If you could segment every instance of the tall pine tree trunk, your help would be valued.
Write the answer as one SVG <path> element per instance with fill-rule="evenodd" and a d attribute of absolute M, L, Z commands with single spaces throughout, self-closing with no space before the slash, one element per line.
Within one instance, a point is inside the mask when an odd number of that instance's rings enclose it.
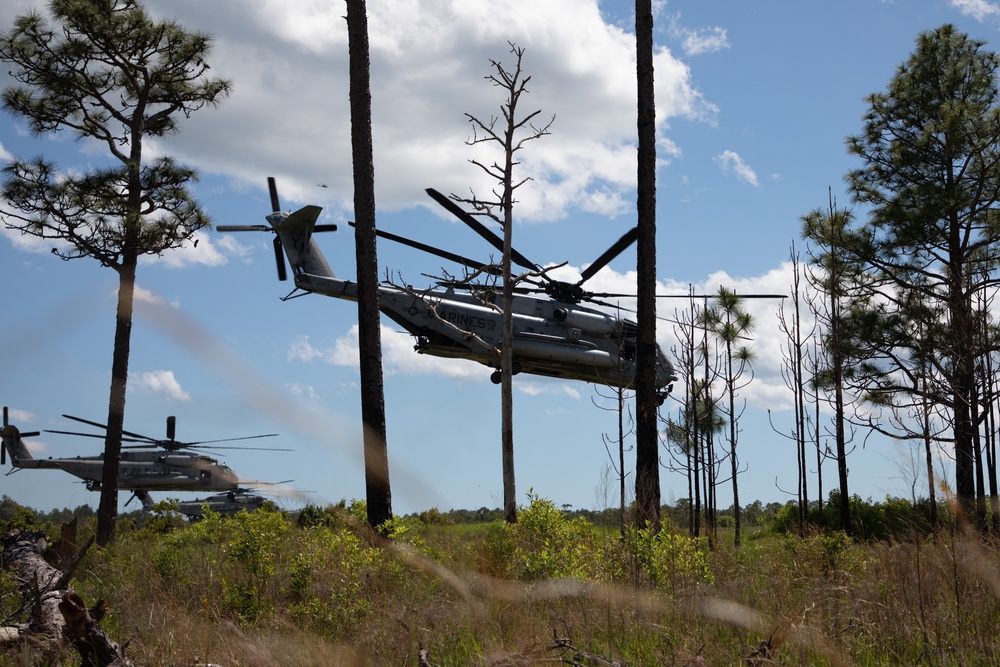
<path fill-rule="evenodd" d="M 656 334 L 656 245 L 655 195 L 656 187 L 656 142 L 653 54 L 653 20 L 651 0 L 636 0 L 636 13 L 638 169 L 637 202 L 638 224 L 637 251 L 638 297 L 636 363 L 635 383 L 637 412 L 636 419 L 636 497 L 639 526 L 647 525 L 657 531 L 660 527 L 660 483 L 657 411 L 658 403 L 655 384 Z"/>
<path fill-rule="evenodd" d="M 124 259 L 119 274 L 119 283 L 109 404 L 100 500 L 98 509 L 97 542 L 99 546 L 107 546 L 114 542 L 117 516 L 120 461 L 129 360 L 134 298 L 134 290 L 137 259 L 134 255 Z"/>
<path fill-rule="evenodd" d="M 365 0 L 347 0 L 347 18 L 349 46 L 351 132 L 354 178 L 354 202 L 357 269 L 361 400 L 366 478 L 367 518 L 374 529 L 392 518 L 391 495 L 387 451 L 381 343 L 375 223 L 375 183 L 371 118 L 370 71 L 368 32 Z"/>

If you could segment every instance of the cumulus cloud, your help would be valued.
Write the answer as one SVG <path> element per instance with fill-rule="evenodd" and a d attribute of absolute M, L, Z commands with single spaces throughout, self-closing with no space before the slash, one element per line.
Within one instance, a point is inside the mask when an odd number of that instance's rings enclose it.
<path fill-rule="evenodd" d="M 735 175 L 737 179 L 745 183 L 754 187 L 759 187 L 759 181 L 756 173 L 742 158 L 738 153 L 730 150 L 726 150 L 714 159 L 720 164 L 724 173 Z"/>
<path fill-rule="evenodd" d="M 381 331 L 384 373 L 389 374 L 432 374 L 457 379 L 488 379 L 490 371 L 481 365 L 462 360 L 446 359 L 416 353 L 413 348 L 413 338 L 409 335 L 383 325 Z M 318 360 L 333 365 L 354 368 L 359 367 L 359 354 L 358 325 L 353 325 L 346 334 L 325 347 L 318 347 L 312 344 L 307 336 L 300 336 L 289 346 L 288 359 L 310 363 Z"/>
<path fill-rule="evenodd" d="M 971 17 L 979 21 L 983 21 L 1000 16 L 1000 6 L 987 0 L 949 0 L 949 3 L 963 14 Z"/>
<path fill-rule="evenodd" d="M 471 133 L 465 112 L 489 120 L 503 101 L 500 91 L 485 81 L 493 58 L 510 68 L 516 65 L 507 40 L 525 49 L 522 70 L 532 78 L 518 108 L 524 115 L 539 110 L 539 122 L 555 117 L 552 134 L 526 146 L 518 171 L 534 181 L 520 192 L 519 215 L 525 220 L 558 219 L 577 205 L 618 215 L 627 210 L 614 195 L 634 189 L 635 36 L 602 18 L 597 0 L 500 0 L 487 4 L 458 1 L 423 3 L 377 0 L 368 4 L 372 76 L 373 129 L 379 206 L 385 211 L 430 204 L 422 191 L 431 186 L 443 191 L 488 191 L 493 184 L 467 161 L 486 155 L 491 163 L 497 151 L 465 145 Z M 262 173 L 280 178 L 284 200 L 323 204 L 335 218 L 349 211 L 352 198 L 348 101 L 346 31 L 342 8 L 333 4 L 238 0 L 149 0 L 148 9 L 213 34 L 212 73 L 234 81 L 233 95 L 217 110 L 203 110 L 182 122 L 181 132 L 170 137 L 169 151 L 206 172 L 228 175 L 236 182 L 263 189 Z M 665 136 L 672 118 L 710 118 L 718 111 L 695 87 L 688 66 L 662 46 L 655 53 L 658 132 Z M 719 33 L 710 31 L 694 36 L 692 43 L 719 42 Z M 317 194 L 316 183 L 330 186 Z"/>
<path fill-rule="evenodd" d="M 211 237 L 203 231 L 197 231 L 180 247 L 166 251 L 159 256 L 147 256 L 147 262 L 155 264 L 162 264 L 171 268 L 183 268 L 194 265 L 213 266 L 219 266 L 227 263 L 227 254 L 219 251 L 219 247 L 226 248 L 230 253 L 240 254 L 241 245 L 230 240 L 230 236 Z"/>
<path fill-rule="evenodd" d="M 168 396 L 170 398 L 181 401 L 187 401 L 191 400 L 190 394 L 182 388 L 179 382 L 172 371 L 166 370 L 158 370 L 141 373 L 134 377 L 135 386 Z"/>
<path fill-rule="evenodd" d="M 674 23 L 672 31 L 681 41 L 685 54 L 691 56 L 720 51 L 730 47 L 727 31 L 720 27 L 713 27 L 698 29 L 689 29 Z"/>

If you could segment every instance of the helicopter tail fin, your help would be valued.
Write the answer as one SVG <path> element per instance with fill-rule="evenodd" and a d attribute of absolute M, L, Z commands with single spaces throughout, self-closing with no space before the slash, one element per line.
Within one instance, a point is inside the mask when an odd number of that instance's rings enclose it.
<path fill-rule="evenodd" d="M 6 464 L 6 455 L 10 455 L 12 465 L 17 466 L 21 461 L 30 460 L 34 458 L 21 438 L 38 435 L 38 432 L 24 433 L 22 434 L 17 427 L 8 422 L 8 407 L 3 407 L 3 426 L 0 435 L 2 439 L 2 443 L 0 443 L 0 464 Z"/>
<path fill-rule="evenodd" d="M 316 222 L 322 210 L 320 206 L 308 205 L 292 213 L 276 212 L 266 217 L 277 234 L 275 248 L 276 252 L 283 251 L 295 277 L 304 274 L 325 278 L 334 278 L 335 276 L 325 258 L 312 237 L 314 231 L 324 231 L 326 226 L 318 228 Z M 277 259 L 280 264 L 283 260 L 279 255 Z"/>
<path fill-rule="evenodd" d="M 144 511 L 152 511 L 155 507 L 155 503 L 148 492 L 144 490 L 136 490 L 133 495 L 126 504 L 126 506 L 131 502 L 132 498 L 137 498 L 140 502 Z"/>

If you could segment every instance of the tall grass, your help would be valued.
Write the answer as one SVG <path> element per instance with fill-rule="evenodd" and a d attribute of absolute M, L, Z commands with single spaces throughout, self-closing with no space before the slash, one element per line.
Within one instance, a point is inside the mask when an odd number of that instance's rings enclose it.
<path fill-rule="evenodd" d="M 158 667 L 213 663 L 224 666 L 416 665 L 423 646 L 433 666 L 569 664 L 678 665 L 780 664 L 793 665 L 1000 665 L 1000 590 L 995 549 L 964 536 L 858 543 L 838 533 L 793 537 L 757 532 L 737 551 L 722 538 L 713 552 L 704 542 L 671 532 L 606 530 L 580 518 L 571 519 L 545 499 L 530 495 L 516 525 L 498 523 L 450 526 L 439 516 L 393 520 L 389 540 L 378 537 L 355 519 L 363 509 L 311 508 L 296 519 L 266 511 L 187 524 L 162 515 L 134 527 L 123 521 L 115 545 L 88 553 L 73 584 L 88 603 L 107 598 L 111 611 L 101 624 L 112 638 L 126 642 L 136 664 Z M 13 581 L 0 576 L 4 614 L 14 613 Z M 28 664 L 23 654 L 5 664 Z"/>

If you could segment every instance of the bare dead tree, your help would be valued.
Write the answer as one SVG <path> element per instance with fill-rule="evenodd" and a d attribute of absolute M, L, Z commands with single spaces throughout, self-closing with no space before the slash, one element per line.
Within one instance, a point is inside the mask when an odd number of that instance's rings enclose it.
<path fill-rule="evenodd" d="M 492 189 L 492 199 L 482 199 L 473 194 L 468 198 L 452 196 L 455 201 L 472 205 L 475 214 L 483 215 L 499 223 L 503 230 L 502 284 L 503 296 L 502 344 L 500 352 L 502 435 L 501 439 L 505 521 L 517 522 L 514 466 L 512 377 L 513 373 L 513 358 L 512 351 L 513 323 L 512 310 L 514 283 L 511 266 L 514 192 L 531 178 L 514 181 L 515 156 L 527 142 L 547 135 L 554 118 L 542 126 L 534 126 L 531 121 L 539 114 L 540 109 L 518 118 L 517 106 L 532 77 L 523 74 L 522 68 L 523 48 L 509 42 L 511 52 L 515 58 L 515 68 L 509 69 L 497 60 L 490 60 L 494 72 L 485 78 L 494 86 L 504 90 L 507 98 L 501 106 L 501 114 L 484 121 L 472 114 L 465 114 L 473 129 L 473 137 L 466 142 L 470 145 L 496 143 L 502 147 L 502 160 L 486 164 L 477 160 L 470 161 L 499 184 Z"/>
<path fill-rule="evenodd" d="M 613 407 L 601 406 L 595 399 L 594 404 L 601 409 L 615 411 L 617 419 L 617 436 L 613 437 L 602 433 L 602 439 L 612 467 L 617 477 L 619 489 L 619 521 L 621 534 L 624 536 L 627 524 L 627 506 L 626 481 L 628 474 L 626 468 L 625 453 L 631 449 L 627 445 L 627 440 L 634 432 L 634 420 L 633 416 L 626 406 L 626 400 L 630 392 L 619 384 L 607 386 L 611 396 L 604 395 L 599 388 L 596 394 L 614 401 Z"/>
<path fill-rule="evenodd" d="M 797 496 L 799 512 L 799 531 L 803 535 L 808 517 L 808 494 L 806 454 L 807 429 L 805 363 L 808 342 L 815 333 L 815 325 L 808 332 L 803 331 L 801 314 L 804 298 L 801 288 L 801 269 L 797 252 L 793 243 L 790 254 L 793 271 L 792 275 L 791 312 L 786 314 L 784 302 L 780 306 L 778 315 L 779 329 L 785 333 L 787 340 L 783 353 L 782 378 L 794 395 L 794 425 L 788 437 L 795 443 L 798 472 Z"/>

